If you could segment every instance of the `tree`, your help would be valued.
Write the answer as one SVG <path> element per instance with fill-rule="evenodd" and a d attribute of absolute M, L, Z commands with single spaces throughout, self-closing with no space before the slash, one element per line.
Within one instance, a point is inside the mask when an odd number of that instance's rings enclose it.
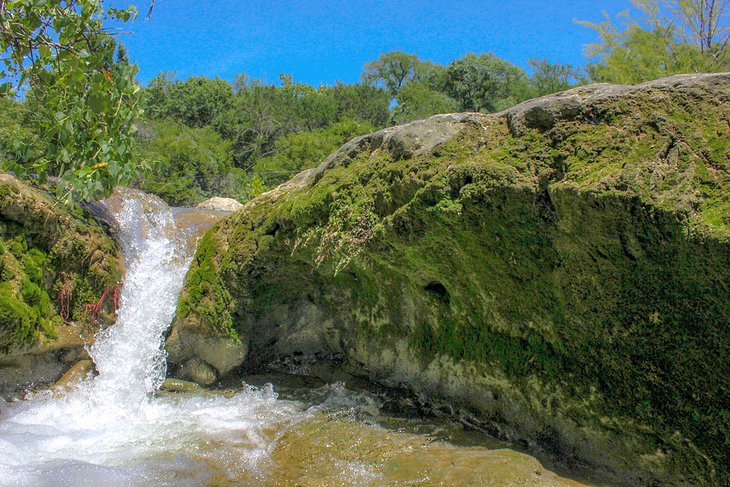
<path fill-rule="evenodd" d="M 531 96 L 542 96 L 567 90 L 573 85 L 575 81 L 580 80 L 582 74 L 570 64 L 549 63 L 546 59 L 534 58 L 528 61 L 529 66 L 534 70 L 530 78 Z"/>
<path fill-rule="evenodd" d="M 436 114 L 453 112 L 459 109 L 459 103 L 449 96 L 430 87 L 425 83 L 413 80 L 405 84 L 396 96 L 397 105 L 393 109 L 392 118 L 395 123 L 400 124 L 429 117 Z"/>
<path fill-rule="evenodd" d="M 142 103 L 145 117 L 149 119 L 157 119 L 171 117 L 170 100 L 173 96 L 175 72 L 163 72 L 154 77 L 142 91 Z"/>
<path fill-rule="evenodd" d="M 219 78 L 191 77 L 183 81 L 176 81 L 173 73 L 161 73 L 150 81 L 149 85 L 144 91 L 144 100 L 145 112 L 149 118 L 172 118 L 192 127 L 203 127 L 211 125 L 218 115 L 233 105 L 234 88 L 227 82 Z"/>
<path fill-rule="evenodd" d="M 391 98 L 395 98 L 403 86 L 410 81 L 419 81 L 427 85 L 433 85 L 438 76 L 443 73 L 445 67 L 428 61 L 421 61 L 416 55 L 406 53 L 402 51 L 392 51 L 383 54 L 376 60 L 365 64 L 362 79 L 364 83 L 374 86 L 382 86 L 389 94 Z"/>
<path fill-rule="evenodd" d="M 333 99 L 336 112 L 334 116 L 336 120 L 350 119 L 362 122 L 370 122 L 374 128 L 380 128 L 387 124 L 389 116 L 389 105 L 390 97 L 384 89 L 363 83 L 347 84 L 338 81 L 335 85 L 327 87 L 327 96 Z"/>
<path fill-rule="evenodd" d="M 665 2 L 664 4 L 678 22 L 681 38 L 686 43 L 699 46 L 700 52 L 709 54 L 718 62 L 722 56 L 727 56 L 728 46 L 730 35 L 730 27 L 722 20 L 728 18 L 728 7 L 730 0 L 680 0 L 673 2 Z M 644 6 L 644 10 L 658 13 L 657 0 L 643 0 L 638 4 Z"/>
<path fill-rule="evenodd" d="M 0 164 L 9 168 L 15 168 L 17 172 L 24 172 L 23 161 L 36 159 L 37 155 L 40 144 L 38 135 L 30 126 L 29 120 L 31 115 L 26 104 L 7 98 L 0 98 Z"/>
<path fill-rule="evenodd" d="M 505 60 L 499 58 L 492 53 L 477 55 L 473 53 L 469 53 L 462 57 L 452 62 L 446 69 L 443 85 L 443 91 L 458 102 L 462 111 L 478 111 L 495 112 L 507 108 L 529 97 L 528 80 L 526 73 L 520 68 Z"/>
<path fill-rule="evenodd" d="M 587 53 L 599 60 L 588 65 L 588 73 L 591 80 L 630 84 L 638 83 L 674 74 L 694 72 L 718 72 L 730 70 L 730 32 L 727 24 L 729 0 L 631 0 L 639 13 L 639 18 L 633 18 L 628 11 L 619 15 L 623 22 L 619 27 L 608 17 L 601 23 L 582 21 L 577 22 L 596 31 L 600 39 L 598 43 L 587 46 Z"/>
<path fill-rule="evenodd" d="M 26 173 L 37 173 L 43 180 L 48 174 L 60 177 L 59 196 L 67 202 L 77 199 L 95 199 L 108 195 L 116 184 L 132 182 L 142 165 L 134 160 L 132 152 L 134 121 L 140 114 L 135 77 L 138 68 L 126 62 L 113 62 L 117 44 L 103 27 L 108 20 L 127 22 L 137 13 L 133 6 L 123 10 L 105 7 L 103 0 L 1 0 L 0 6 L 0 57 L 2 64 L 0 91 L 5 97 L 24 92 L 29 102 L 34 104 L 32 121 L 43 145 L 39 158 L 24 163 L 31 166 Z"/>
<path fill-rule="evenodd" d="M 304 169 L 316 166 L 344 143 L 356 136 L 372 132 L 374 127 L 368 122 L 361 122 L 345 119 L 326 128 L 289 134 L 277 140 L 275 153 L 271 156 L 260 159 L 255 166 L 255 172 L 262 180 L 266 187 L 273 187 L 287 180 Z"/>
<path fill-rule="evenodd" d="M 192 128 L 173 120 L 158 120 L 145 122 L 143 131 L 146 135 L 137 146 L 144 157 L 159 161 L 158 167 L 141 174 L 141 188 L 154 193 L 170 204 L 180 206 L 197 204 L 204 199 L 215 195 L 244 199 L 247 195 L 248 177 L 245 172 L 232 166 L 231 143 L 222 139 L 211 127 Z"/>
<path fill-rule="evenodd" d="M 363 81 L 370 84 L 375 85 L 381 84 L 392 97 L 396 95 L 405 82 L 416 77 L 416 75 L 420 61 L 416 55 L 406 53 L 402 51 L 392 51 L 381 55 L 377 60 L 367 63 L 364 67 L 364 72 L 362 76 Z"/>

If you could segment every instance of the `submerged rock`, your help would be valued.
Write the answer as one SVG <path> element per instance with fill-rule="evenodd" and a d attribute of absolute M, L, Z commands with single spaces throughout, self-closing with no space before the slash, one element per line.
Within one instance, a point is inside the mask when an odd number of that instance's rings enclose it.
<path fill-rule="evenodd" d="M 41 384 L 56 381 L 73 363 L 88 357 L 85 347 L 100 328 L 111 323 L 114 319 L 113 298 L 122 270 L 122 260 L 118 248 L 94 219 L 77 207 L 66 209 L 44 192 L 23 184 L 8 174 L 0 174 L 0 389 L 17 389 L 32 383 Z"/>
<path fill-rule="evenodd" d="M 492 450 L 481 447 L 459 447 L 446 443 L 430 441 L 423 436 L 391 431 L 345 419 L 334 420 L 315 417 L 301 422 L 281 436 L 272 455 L 278 466 L 275 472 L 276 484 L 289 485 L 291 481 L 300 486 L 345 485 L 392 486 L 405 485 L 428 486 L 518 486 L 527 485 L 561 487 L 579 487 L 585 484 L 560 477 L 546 469 L 533 457 L 507 449 Z"/>
<path fill-rule="evenodd" d="M 198 383 L 174 378 L 167 378 L 161 385 L 159 389 L 160 391 L 174 393 L 181 393 L 203 395 L 207 392 Z"/>
<path fill-rule="evenodd" d="M 198 357 L 214 367 L 215 348 L 232 346 L 245 354 L 244 371 L 275 363 L 311 363 L 323 358 L 390 386 L 404 387 L 476 419 L 488 429 L 606 473 L 621 483 L 723 484 L 730 481 L 727 420 L 730 295 L 730 74 L 676 76 L 634 87 L 596 85 L 531 101 L 499 114 L 445 114 L 354 139 L 318 166 L 246 204 L 204 237 L 189 272 L 167 348 L 182 352 L 181 363 Z M 214 348 L 178 346 L 213 337 Z"/>

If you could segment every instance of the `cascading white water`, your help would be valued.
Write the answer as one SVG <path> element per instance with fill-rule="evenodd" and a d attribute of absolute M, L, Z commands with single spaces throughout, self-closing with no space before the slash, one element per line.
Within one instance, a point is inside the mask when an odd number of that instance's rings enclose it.
<path fill-rule="evenodd" d="M 139 192 L 126 191 L 116 212 L 127 270 L 116 324 L 99 333 L 90 351 L 99 376 L 86 379 L 68 394 L 58 398 L 48 392 L 35 395 L 4 408 L 0 417 L 0 486 L 74 485 L 199 485 L 217 476 L 239 479 L 260 479 L 266 476 L 266 465 L 271 439 L 265 438 L 264 430 L 294 420 L 303 408 L 294 403 L 277 400 L 270 387 L 260 389 L 246 388 L 230 398 L 219 396 L 152 396 L 164 379 L 166 368 L 162 337 L 172 318 L 192 252 L 184 235 L 176 229 L 171 211 L 162 201 Z"/>

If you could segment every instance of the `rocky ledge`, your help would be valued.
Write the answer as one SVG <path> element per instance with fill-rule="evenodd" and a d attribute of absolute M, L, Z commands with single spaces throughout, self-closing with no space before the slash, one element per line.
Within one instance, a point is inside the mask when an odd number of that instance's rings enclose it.
<path fill-rule="evenodd" d="M 618 483 L 717 485 L 730 483 L 730 383 L 730 74 L 677 76 L 638 86 L 592 85 L 524 103 L 501 114 L 447 114 L 353 139 L 314 169 L 255 199 L 204 236 L 188 276 L 168 345 L 173 371 L 202 370 L 206 382 L 283 363 L 300 372 L 326 362 L 445 403 L 501 435 L 604 472 Z"/>
<path fill-rule="evenodd" d="M 113 298 L 115 287 L 122 275 L 122 258 L 117 246 L 94 220 L 79 207 L 66 209 L 44 192 L 24 184 L 7 174 L 0 174 L 0 391 L 10 391 L 31 385 L 53 382 L 75 363 L 89 357 L 85 347 L 101 327 L 109 324 L 114 320 Z"/>

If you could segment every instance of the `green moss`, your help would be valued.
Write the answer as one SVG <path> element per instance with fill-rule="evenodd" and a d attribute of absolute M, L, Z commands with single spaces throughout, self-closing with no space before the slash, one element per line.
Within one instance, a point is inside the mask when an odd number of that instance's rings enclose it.
<path fill-rule="evenodd" d="M 2 338 L 2 346 L 0 346 L 0 352 L 5 352 L 11 344 L 19 342 L 23 343 L 32 338 L 34 329 L 32 329 L 37 317 L 33 316 L 32 311 L 25 303 L 15 297 L 15 293 L 9 283 L 0 283 L 0 323 L 2 326 L 0 329 L 0 338 Z"/>
<path fill-rule="evenodd" d="M 185 287 L 186 291 L 181 297 L 178 306 L 178 319 L 184 319 L 190 316 L 194 316 L 201 322 L 201 326 L 208 327 L 228 335 L 234 340 L 238 341 L 238 336 L 233 324 L 230 310 L 231 298 L 230 294 L 223 284 L 218 274 L 219 270 L 214 262 L 215 245 L 210 232 L 201 239 L 193 262 L 186 278 Z"/>
<path fill-rule="evenodd" d="M 39 338 L 55 338 L 56 329 L 63 321 L 59 314 L 62 289 L 71 289 L 68 320 L 82 322 L 86 315 L 84 305 L 97 303 L 101 295 L 121 277 L 121 268 L 116 247 L 94 221 L 82 221 L 76 212 L 68 212 L 40 192 L 6 178 L 0 181 L 0 199 L 7 198 L 7 203 L 0 207 L 0 247 L 2 251 L 0 263 L 0 278 L 5 296 L 3 321 L 4 331 L 0 335 L 0 348 L 6 351 L 29 344 Z M 5 213 L 4 208 L 14 208 L 12 213 Z M 113 310 L 105 310 L 110 317 Z"/>
<path fill-rule="evenodd" d="M 490 117 L 483 127 L 472 126 L 428 156 L 395 159 L 384 147 L 348 155 L 347 162 L 325 171 L 316 182 L 278 195 L 265 195 L 209 234 L 198 252 L 181 301 L 182 314 L 252 329 L 254 342 L 258 324 L 282 319 L 281 306 L 316 302 L 338 324 L 343 343 L 359 343 L 364 349 L 397 351 L 405 342 L 425 367 L 445 356 L 485 376 L 508 380 L 513 393 L 530 405 L 536 389 L 551 396 L 539 400 L 557 405 L 534 411 L 600 431 L 623 434 L 638 453 L 666 452 L 672 472 L 716 484 L 730 478 L 727 422 L 730 391 L 727 386 L 730 309 L 730 174 L 727 170 L 729 135 L 726 110 L 713 100 L 687 100 L 676 94 L 676 100 L 648 97 L 614 101 L 582 119 L 560 121 L 549 132 L 530 131 L 519 137 L 510 133 L 506 118 Z"/>

